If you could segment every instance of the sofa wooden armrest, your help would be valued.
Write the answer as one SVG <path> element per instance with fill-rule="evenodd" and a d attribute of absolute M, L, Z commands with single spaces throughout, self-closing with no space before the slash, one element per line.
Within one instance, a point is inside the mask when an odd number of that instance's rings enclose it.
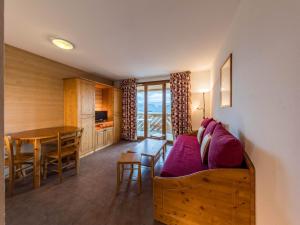
<path fill-rule="evenodd" d="M 189 225 L 198 224 L 209 225 L 207 224 L 220 225 L 255 225 L 255 199 L 254 168 L 248 156 L 245 155 L 246 168 L 226 169 L 212 169 L 198 172 L 190 175 L 172 178 L 154 177 L 154 216 L 156 220 L 166 224 L 185 224 Z"/>

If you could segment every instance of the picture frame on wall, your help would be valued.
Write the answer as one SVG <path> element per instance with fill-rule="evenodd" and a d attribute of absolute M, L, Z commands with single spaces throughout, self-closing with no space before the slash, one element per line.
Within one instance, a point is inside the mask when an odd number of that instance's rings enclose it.
<path fill-rule="evenodd" d="M 232 107 L 232 55 L 231 53 L 222 66 L 220 70 L 220 93 L 221 99 L 220 97 L 221 107 Z"/>

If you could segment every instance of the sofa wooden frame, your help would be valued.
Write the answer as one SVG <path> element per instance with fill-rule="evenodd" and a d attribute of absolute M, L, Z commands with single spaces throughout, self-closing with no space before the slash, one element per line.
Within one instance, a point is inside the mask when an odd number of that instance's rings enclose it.
<path fill-rule="evenodd" d="M 242 168 L 222 169 L 211 169 L 198 172 L 190 175 L 172 178 L 168 177 L 155 177 L 153 182 L 154 194 L 154 217 L 156 220 L 166 224 L 178 224 L 194 225 L 198 224 L 209 225 L 255 225 L 255 168 L 246 152 L 244 155 L 244 164 Z"/>

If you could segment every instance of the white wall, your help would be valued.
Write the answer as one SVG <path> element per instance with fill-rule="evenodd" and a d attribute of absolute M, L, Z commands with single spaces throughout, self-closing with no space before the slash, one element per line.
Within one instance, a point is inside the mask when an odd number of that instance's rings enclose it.
<path fill-rule="evenodd" d="M 253 161 L 256 168 L 256 205 L 257 225 L 299 225 L 300 199 L 300 150 L 299 146 L 300 108 L 300 0 L 242 0 L 238 13 L 232 25 L 231 31 L 215 62 L 212 73 L 213 90 L 212 103 L 212 111 L 215 118 L 229 125 L 229 129 L 244 142 L 245 147 Z M 221 109 L 220 104 L 219 68 L 231 51 L 233 55 L 233 107 Z"/>
<path fill-rule="evenodd" d="M 191 95 L 192 103 L 192 126 L 193 130 L 197 130 L 200 126 L 200 124 L 202 120 L 203 114 L 202 110 L 198 110 L 197 107 L 203 107 L 203 97 L 202 92 L 206 92 L 205 95 L 205 106 L 206 104 L 205 110 L 206 108 L 205 116 L 207 117 L 211 115 L 210 104 L 210 99 L 211 93 L 210 95 L 211 83 L 211 74 L 209 70 L 205 70 L 207 71 L 202 71 L 192 72 L 191 75 L 191 87 L 192 97 Z"/>

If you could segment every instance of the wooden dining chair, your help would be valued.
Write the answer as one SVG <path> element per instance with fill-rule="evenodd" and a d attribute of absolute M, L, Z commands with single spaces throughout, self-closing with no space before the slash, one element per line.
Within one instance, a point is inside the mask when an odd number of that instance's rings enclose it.
<path fill-rule="evenodd" d="M 13 148 L 13 143 L 10 136 L 6 136 L 4 137 L 5 147 L 5 166 L 8 167 L 9 171 L 8 178 L 8 191 L 10 196 L 12 196 L 14 191 L 14 185 L 16 177 L 16 174 L 21 174 L 22 177 L 24 177 L 26 173 L 24 171 L 34 168 L 33 167 L 34 154 L 32 153 L 27 153 L 17 152 L 15 155 Z"/>
<path fill-rule="evenodd" d="M 58 134 L 57 145 L 57 149 L 52 151 L 47 151 L 45 154 L 43 165 L 44 165 L 44 176 L 45 180 L 47 177 L 47 173 L 48 165 L 52 164 L 53 165 L 57 166 L 57 170 L 53 170 L 59 174 L 59 179 L 61 184 L 62 180 L 62 175 L 63 169 L 67 168 L 75 164 L 76 172 L 78 175 L 79 171 L 79 159 L 79 150 L 83 129 L 78 129 L 78 130 L 70 132 L 59 132 Z M 71 162 L 71 159 L 73 159 L 74 163 Z"/>

